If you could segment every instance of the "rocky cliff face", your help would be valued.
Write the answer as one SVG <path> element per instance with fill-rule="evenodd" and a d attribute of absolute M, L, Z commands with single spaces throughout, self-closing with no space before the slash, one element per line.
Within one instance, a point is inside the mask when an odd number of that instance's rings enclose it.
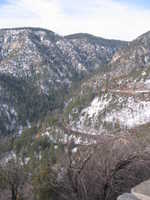
<path fill-rule="evenodd" d="M 59 36 L 53 32 L 47 30 L 35 28 L 20 28 L 16 29 L 6 29 L 0 30 L 0 107 L 0 134 L 4 133 L 9 133 L 21 130 L 25 125 L 30 127 L 30 123 L 40 118 L 47 112 L 57 108 L 63 104 L 63 92 L 72 85 L 72 82 L 81 80 L 84 75 L 88 74 L 97 69 L 103 70 L 103 66 L 109 62 L 116 51 L 121 47 L 127 45 L 127 42 L 115 41 L 111 41 L 85 34 L 80 34 L 64 37 Z"/>

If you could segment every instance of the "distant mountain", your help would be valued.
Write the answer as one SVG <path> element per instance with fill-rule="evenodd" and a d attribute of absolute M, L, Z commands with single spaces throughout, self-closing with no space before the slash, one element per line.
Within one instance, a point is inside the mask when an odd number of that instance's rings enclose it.
<path fill-rule="evenodd" d="M 94 76 L 87 81 L 83 82 L 79 89 L 73 96 L 69 102 L 65 109 L 65 114 L 67 122 L 74 130 L 82 132 L 88 134 L 113 134 L 122 133 L 124 134 L 128 132 L 132 133 L 137 132 L 141 134 L 148 134 L 150 129 L 150 52 L 150 32 L 147 32 L 130 43 L 125 47 L 117 51 L 114 55 L 109 65 L 110 71 L 104 74 L 98 74 Z"/>
<path fill-rule="evenodd" d="M 119 49 L 128 45 L 128 42 L 121 41 L 117 40 L 110 40 L 99 37 L 96 37 L 92 35 L 84 33 L 79 33 L 77 34 L 69 35 L 65 37 L 68 40 L 72 43 L 75 49 L 81 57 L 83 64 L 84 62 L 86 66 L 87 65 L 89 70 L 92 70 L 101 66 L 102 69 L 104 66 L 104 64 L 108 64 L 110 61 L 115 52 Z"/>
<path fill-rule="evenodd" d="M 133 71 L 133 72 L 141 70 L 146 70 L 149 68 L 150 64 L 150 53 L 149 55 L 150 49 L 150 32 L 147 32 L 136 39 L 130 43 L 129 44 L 129 45 L 122 49 L 116 52 L 113 57 L 111 62 L 113 69 L 119 73 L 117 74 L 128 74 Z"/>
<path fill-rule="evenodd" d="M 105 46 L 114 48 L 118 48 L 123 47 L 128 45 L 126 44 L 130 42 L 127 42 L 119 40 L 115 40 L 105 39 L 101 37 L 97 37 L 93 35 L 85 33 L 76 33 L 78 34 L 74 34 L 65 36 L 65 38 L 69 39 L 70 40 L 88 40 L 88 42 L 90 42 L 92 44 L 98 45 L 98 44 L 102 46 L 102 45 Z"/>
<path fill-rule="evenodd" d="M 38 28 L 17 28 L 15 29 L 1 29 L 0 32 L 0 105 L 0 134 L 19 132 L 26 126 L 30 127 L 31 123 L 37 121 L 51 111 L 62 107 L 64 102 L 64 95 L 71 86 L 73 82 L 81 80 L 86 75 L 97 70 L 104 71 L 104 65 L 110 62 L 115 52 L 119 49 L 128 45 L 128 43 L 126 42 L 112 40 L 108 40 L 90 35 L 86 34 L 79 34 L 63 37 L 56 34 L 54 32 Z"/>

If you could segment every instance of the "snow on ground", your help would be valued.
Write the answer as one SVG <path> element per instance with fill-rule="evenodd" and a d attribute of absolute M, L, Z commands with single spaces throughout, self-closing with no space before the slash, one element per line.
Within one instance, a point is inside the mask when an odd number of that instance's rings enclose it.
<path fill-rule="evenodd" d="M 8 152 L 4 155 L 5 156 L 1 158 L 0 161 L 1 163 L 5 164 L 9 162 L 9 161 L 13 159 L 16 160 L 16 154 L 12 151 Z"/>
<path fill-rule="evenodd" d="M 32 127 L 30 121 L 28 120 L 25 122 L 27 123 L 27 127 L 30 128 Z"/>
<path fill-rule="evenodd" d="M 86 108 L 81 112 L 81 116 L 84 118 L 88 118 L 86 117 L 93 119 L 97 118 L 100 113 L 107 107 L 112 99 L 111 97 L 109 98 L 107 98 L 107 94 L 101 97 L 95 97 L 93 101 L 92 101 L 90 106 Z"/>
<path fill-rule="evenodd" d="M 76 128 L 73 128 L 79 131 L 89 133 L 93 135 L 101 134 L 102 133 L 106 131 L 108 122 L 109 123 L 111 123 L 113 128 L 116 125 L 123 129 L 126 128 L 133 128 L 150 122 L 150 101 L 146 101 L 136 98 L 133 96 L 129 97 L 119 96 L 114 97 L 110 95 L 105 94 L 104 96 L 100 97 L 95 97 L 94 99 L 88 107 L 82 110 L 77 121 L 75 121 L 71 124 Z M 138 91 L 138 93 L 142 93 L 142 91 Z"/>
<path fill-rule="evenodd" d="M 105 119 L 106 122 L 116 123 L 120 125 L 123 128 L 127 127 L 128 128 L 133 128 L 136 126 L 142 125 L 150 122 L 150 102 L 143 101 L 137 102 L 136 103 L 133 97 L 130 97 L 127 102 L 120 111 L 113 111 L 112 113 L 108 113 Z"/>
<path fill-rule="evenodd" d="M 147 79 L 144 83 L 145 87 L 148 89 L 150 89 L 150 79 Z"/>
<path fill-rule="evenodd" d="M 112 99 L 107 100 L 105 97 L 107 96 L 105 96 L 101 98 L 98 97 L 94 98 L 94 99 L 91 103 L 91 105 L 87 108 L 86 108 L 81 112 L 83 113 L 87 113 L 87 114 L 89 118 L 96 117 L 98 116 L 101 111 L 103 111 L 104 108 L 108 105 L 111 100 Z"/>
<path fill-rule="evenodd" d="M 75 126 L 78 130 L 85 131 L 85 133 L 89 133 L 88 132 L 93 135 L 97 135 L 100 131 L 101 129 L 101 133 L 103 131 L 103 127 L 101 126 L 99 126 L 99 130 L 97 131 L 95 130 L 95 126 L 99 119 L 97 118 L 99 117 L 101 113 L 103 113 L 106 107 L 108 106 L 112 99 L 112 97 L 113 96 L 109 95 L 109 98 L 107 94 L 106 95 L 99 97 L 95 97 L 91 103 L 87 108 L 83 109 L 79 117 L 79 120 L 77 121 Z M 87 124 L 89 121 L 90 123 L 90 125 L 88 127 Z"/>

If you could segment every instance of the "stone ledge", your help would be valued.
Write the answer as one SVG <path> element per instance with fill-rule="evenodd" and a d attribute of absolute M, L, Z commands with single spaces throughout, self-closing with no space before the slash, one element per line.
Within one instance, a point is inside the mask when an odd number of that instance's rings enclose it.
<path fill-rule="evenodd" d="M 130 193 L 125 193 L 121 195 L 116 199 L 119 200 L 139 200 L 136 196 Z"/>
<path fill-rule="evenodd" d="M 150 180 L 146 180 L 148 181 L 145 181 L 135 187 L 131 190 L 131 193 L 137 197 L 138 199 L 143 200 L 150 200 Z"/>
<path fill-rule="evenodd" d="M 119 200 L 150 200 L 150 180 L 145 181 L 143 182 L 131 189 L 131 193 L 125 193 L 121 195 L 116 199 Z"/>

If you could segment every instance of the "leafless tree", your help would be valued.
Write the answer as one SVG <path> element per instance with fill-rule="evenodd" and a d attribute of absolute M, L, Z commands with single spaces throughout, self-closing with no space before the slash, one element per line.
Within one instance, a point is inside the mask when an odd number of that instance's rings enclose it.
<path fill-rule="evenodd" d="M 80 148 L 75 156 L 68 158 L 67 166 L 64 175 L 63 185 L 60 184 L 59 187 L 61 192 L 60 199 L 91 200 L 91 199 L 96 200 L 110 200 L 108 199 L 114 200 L 121 194 L 124 192 L 129 192 L 132 187 L 150 177 L 150 152 L 145 150 L 145 144 L 141 143 L 134 137 L 115 137 L 111 138 L 102 139 L 98 144 Z M 63 198 L 63 194 L 65 194 L 65 198 Z"/>
<path fill-rule="evenodd" d="M 13 159 L 7 162 L 1 163 L 0 166 L 0 188 L 2 189 L 6 189 L 10 191 L 11 193 L 11 199 L 14 200 L 19 200 L 19 198 L 21 198 L 22 193 L 24 185 L 25 185 L 26 181 L 26 174 L 23 165 L 18 161 L 15 160 L 17 159 Z"/>

